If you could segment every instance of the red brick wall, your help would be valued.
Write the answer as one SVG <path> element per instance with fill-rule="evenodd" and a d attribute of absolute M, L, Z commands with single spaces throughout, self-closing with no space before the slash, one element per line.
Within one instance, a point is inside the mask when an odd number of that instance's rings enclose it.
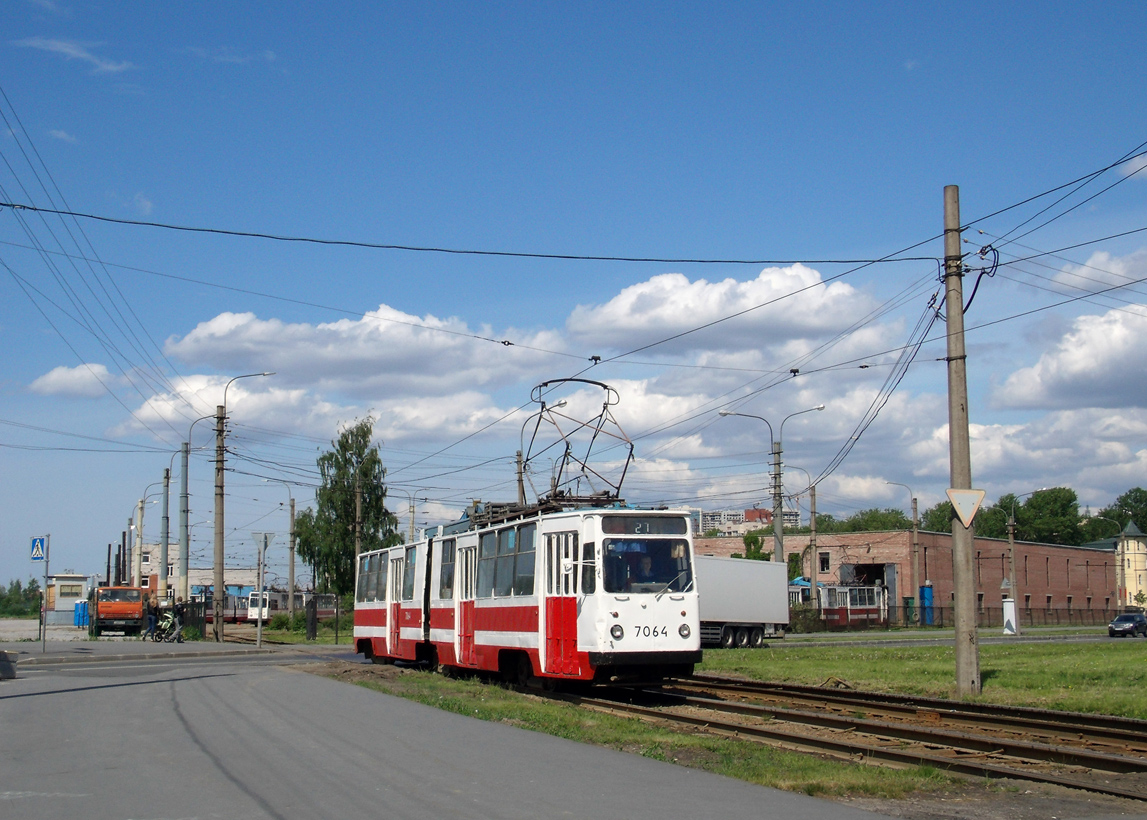
<path fill-rule="evenodd" d="M 1110 551 L 1021 542 L 1016 543 L 1017 600 L 1022 608 L 1046 609 L 1051 595 L 1050 609 L 1106 609 L 1116 607 L 1116 555 Z M 893 564 L 897 566 L 898 595 L 916 597 L 912 589 L 912 536 L 910 530 L 838 534 L 818 534 L 816 552 L 829 554 L 829 572 L 818 574 L 818 580 L 828 583 L 839 582 L 841 564 Z M 919 533 L 920 582 L 931 581 L 935 606 L 949 606 L 952 600 L 951 534 L 923 532 Z M 1008 541 L 999 539 L 975 538 L 975 587 L 985 607 L 999 607 L 1007 592 L 1000 584 L 1008 575 Z M 742 538 L 696 538 L 696 552 L 723 556 L 745 552 Z M 786 535 L 784 541 L 786 555 L 804 551 L 804 576 L 810 576 L 809 536 L 805 535 Z"/>

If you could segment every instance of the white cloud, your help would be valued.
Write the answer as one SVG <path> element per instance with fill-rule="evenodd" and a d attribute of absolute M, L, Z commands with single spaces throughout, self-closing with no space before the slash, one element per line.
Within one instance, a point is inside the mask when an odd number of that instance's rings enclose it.
<path fill-rule="evenodd" d="M 334 391 L 361 398 L 448 395 L 464 389 L 490 389 L 529 378 L 531 371 L 541 376 L 552 367 L 553 356 L 529 348 L 560 349 L 564 345 L 557 334 L 504 331 L 496 335 L 489 327 L 471 331 L 462 320 L 410 316 L 383 305 L 360 319 L 347 319 L 325 324 L 285 323 L 276 319 L 262 320 L 250 313 L 225 313 L 202 323 L 181 339 L 168 339 L 167 352 L 197 366 L 204 364 L 224 370 L 275 370 L 283 383 L 307 385 L 322 392 Z M 508 347 L 487 339 L 513 338 L 516 343 Z"/>
<path fill-rule="evenodd" d="M 1132 305 L 1097 315 L 1078 316 L 1069 332 L 1050 350 L 1041 355 L 1035 365 L 1015 371 L 991 394 L 994 406 L 1009 408 L 1065 408 L 1147 406 L 1147 383 L 1141 378 L 1143 349 L 1147 341 L 1147 305 Z"/>
<path fill-rule="evenodd" d="M 1147 296 L 1147 286 L 1143 285 L 1147 277 L 1147 250 L 1141 250 L 1123 257 L 1117 257 L 1105 252 L 1094 253 L 1083 265 L 1067 265 L 1054 277 L 1054 281 L 1066 291 L 1074 295 L 1082 291 L 1095 291 L 1117 288 L 1121 288 L 1110 296 L 1121 299 Z"/>
<path fill-rule="evenodd" d="M 1147 152 L 1131 159 L 1120 167 L 1118 171 L 1127 177 L 1138 175 L 1140 179 L 1147 177 L 1143 172 L 1147 165 Z"/>
<path fill-rule="evenodd" d="M 77 143 L 78 141 L 76 137 L 62 130 L 50 130 L 49 132 L 50 136 L 61 141 L 73 144 Z"/>
<path fill-rule="evenodd" d="M 153 204 L 149 198 L 142 193 L 137 193 L 133 199 L 137 211 L 142 215 L 150 215 L 153 209 Z"/>
<path fill-rule="evenodd" d="M 128 61 L 115 62 L 95 55 L 92 50 L 103 45 L 102 43 L 84 44 L 75 41 L 40 37 L 31 37 L 15 42 L 19 46 L 33 48 L 61 55 L 70 60 L 77 60 L 90 64 L 96 73 L 119 73 L 136 67 Z"/>
<path fill-rule="evenodd" d="M 104 395 L 107 391 L 105 385 L 111 386 L 115 381 L 103 364 L 83 364 L 73 368 L 60 366 L 34 380 L 28 387 L 32 392 L 42 395 L 85 397 L 96 397 Z"/>
<path fill-rule="evenodd" d="M 680 273 L 662 274 L 626 288 L 603 306 L 578 305 L 565 325 L 572 339 L 584 344 L 616 349 L 639 347 L 738 314 L 744 314 L 655 349 L 651 353 L 699 349 L 726 350 L 777 344 L 795 337 L 817 337 L 845 327 L 872 308 L 872 300 L 841 281 L 824 285 L 818 272 L 800 264 L 788 267 L 763 269 L 757 278 L 743 283 L 731 278 L 716 282 L 700 279 L 692 281 Z"/>

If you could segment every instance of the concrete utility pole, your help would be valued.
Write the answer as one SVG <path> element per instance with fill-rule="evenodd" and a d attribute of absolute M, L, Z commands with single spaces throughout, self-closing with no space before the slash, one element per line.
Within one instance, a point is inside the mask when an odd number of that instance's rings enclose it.
<path fill-rule="evenodd" d="M 231 384 L 240 379 L 275 375 L 274 371 L 240 375 L 232 378 L 225 385 L 223 393 L 223 403 L 216 408 L 215 508 L 214 515 L 213 628 L 214 638 L 218 643 L 224 640 L 223 616 L 226 593 L 224 571 L 224 508 L 225 430 L 227 391 Z"/>
<path fill-rule="evenodd" d="M 359 470 L 356 470 L 355 477 L 355 555 L 356 579 L 357 577 L 357 568 L 358 560 L 361 550 L 362 512 L 362 496 Z"/>
<path fill-rule="evenodd" d="M 950 465 L 950 483 L 953 490 L 972 490 L 968 404 L 962 287 L 963 270 L 958 185 L 944 188 L 944 275 L 946 295 Z M 974 554 L 974 529 L 965 526 L 958 516 L 952 515 L 952 548 L 955 629 L 955 648 L 957 692 L 960 696 L 980 694 L 981 685 L 975 615 Z"/>
<path fill-rule="evenodd" d="M 144 509 L 146 501 L 146 497 L 141 497 L 138 503 L 138 507 L 135 544 L 132 559 L 132 585 L 137 586 L 142 586 L 142 557 L 143 537 Z"/>
<path fill-rule="evenodd" d="M 289 571 L 288 583 L 289 587 L 288 600 L 288 617 L 293 619 L 294 609 L 296 532 L 295 527 L 295 502 L 293 495 L 289 495 L 290 516 L 289 529 Z"/>
<path fill-rule="evenodd" d="M 918 536 L 919 532 L 918 501 L 917 497 L 913 494 L 911 502 L 913 527 L 912 536 L 912 570 L 914 609 L 913 622 L 918 626 L 921 622 L 921 609 L 920 592 L 921 578 L 920 573 L 919 540 Z"/>
<path fill-rule="evenodd" d="M 165 468 L 163 482 L 163 496 L 159 562 L 160 566 L 158 584 L 158 596 L 161 600 L 167 597 L 168 576 L 167 571 L 168 563 L 169 533 L 169 506 L 170 468 Z"/>
<path fill-rule="evenodd" d="M 819 615 L 820 608 L 818 583 L 819 557 L 817 553 L 816 506 L 816 488 L 815 483 L 811 483 L 809 488 L 810 493 L 810 590 L 815 612 Z"/>
<path fill-rule="evenodd" d="M 920 571 L 918 530 L 919 522 L 917 497 L 910 486 L 899 482 L 884 482 L 888 484 L 905 488 L 910 493 L 912 516 L 912 561 L 911 565 L 913 592 L 912 600 L 915 604 L 912 621 L 915 625 L 919 625 L 921 620 L 920 610 L 921 606 L 920 597 Z"/>
<path fill-rule="evenodd" d="M 226 408 L 222 403 L 216 407 L 216 448 L 214 498 L 213 602 L 213 637 L 216 642 L 221 642 L 225 639 L 223 625 L 225 597 L 224 560 L 225 555 L 224 544 L 224 443 Z"/>
<path fill-rule="evenodd" d="M 774 546 L 773 560 L 781 563 L 785 563 L 783 533 L 783 519 L 781 461 L 781 443 L 779 439 L 773 443 L 773 524 Z"/>
<path fill-rule="evenodd" d="M 180 508 L 179 515 L 179 552 L 177 564 L 177 581 L 176 594 L 186 602 L 189 598 L 188 581 L 189 541 L 189 499 L 188 492 L 189 442 L 181 442 L 181 451 Z"/>

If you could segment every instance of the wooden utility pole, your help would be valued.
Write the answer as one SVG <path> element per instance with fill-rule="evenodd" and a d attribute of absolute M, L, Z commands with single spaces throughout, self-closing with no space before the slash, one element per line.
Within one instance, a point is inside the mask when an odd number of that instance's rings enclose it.
<path fill-rule="evenodd" d="M 963 266 L 961 248 L 959 197 L 958 185 L 944 188 L 944 275 L 946 295 L 950 465 L 950 483 L 953 490 L 968 490 L 972 489 L 968 404 L 962 287 Z M 974 531 L 953 514 L 952 521 L 952 548 L 955 628 L 955 650 L 957 693 L 961 696 L 980 694 L 981 686 L 975 616 L 974 551 Z"/>

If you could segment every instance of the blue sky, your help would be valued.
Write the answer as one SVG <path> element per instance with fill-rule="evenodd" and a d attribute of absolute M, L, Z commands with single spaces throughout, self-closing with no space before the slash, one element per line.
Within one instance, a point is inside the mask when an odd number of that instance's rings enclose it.
<path fill-rule="evenodd" d="M 631 501 L 711 507 L 768 505 L 768 433 L 758 421 L 717 416 L 722 407 L 780 420 L 823 402 L 826 411 L 790 418 L 783 430 L 787 490 L 825 472 L 861 424 L 936 292 L 944 185 L 959 185 L 970 267 L 988 266 L 974 251 L 996 241 L 1001 263 L 967 310 L 973 483 L 990 497 L 1067 484 L 1095 509 L 1145 480 L 1147 415 L 1141 354 L 1147 331 L 1147 231 L 1145 173 L 1136 155 L 1147 137 L 1140 97 L 1147 12 L 1141 4 L 633 4 L 119 4 L 16 0 L 0 8 L 0 197 L 5 202 L 103 217 L 109 221 L 0 209 L 0 580 L 29 577 L 28 538 L 51 532 L 54 570 L 99 571 L 139 498 L 160 480 L 194 418 L 212 412 L 233 375 L 276 371 L 229 388 L 228 566 L 253 564 L 252 529 L 286 536 L 285 479 L 301 506 L 312 498 L 314 459 L 346 422 L 372 414 L 404 528 L 408 493 L 419 496 L 418 525 L 454 518 L 470 498 L 512 499 L 513 462 L 533 385 L 579 373 L 617 389 L 616 417 L 637 448 L 623 494 Z M 849 452 L 819 483 L 819 509 L 843 516 L 870 506 L 908 508 L 907 483 L 927 508 L 948 487 L 943 322 L 936 322 L 897 389 Z M 196 453 L 189 471 L 193 523 L 210 521 L 212 471 L 206 453 Z M 710 262 L 637 262 L 437 253 L 378 246 Z M 571 416 L 592 416 L 601 397 L 572 388 L 560 394 Z M 123 223 L 138 222 L 346 243 L 293 242 Z M 193 565 L 210 557 L 211 524 L 192 527 Z M 159 507 L 147 507 L 145 538 L 159 539 Z M 271 570 L 283 575 L 283 550 L 271 549 Z M 1111 166 L 1085 186 L 1059 187 Z M 195 447 L 207 442 L 206 421 L 195 427 Z"/>

